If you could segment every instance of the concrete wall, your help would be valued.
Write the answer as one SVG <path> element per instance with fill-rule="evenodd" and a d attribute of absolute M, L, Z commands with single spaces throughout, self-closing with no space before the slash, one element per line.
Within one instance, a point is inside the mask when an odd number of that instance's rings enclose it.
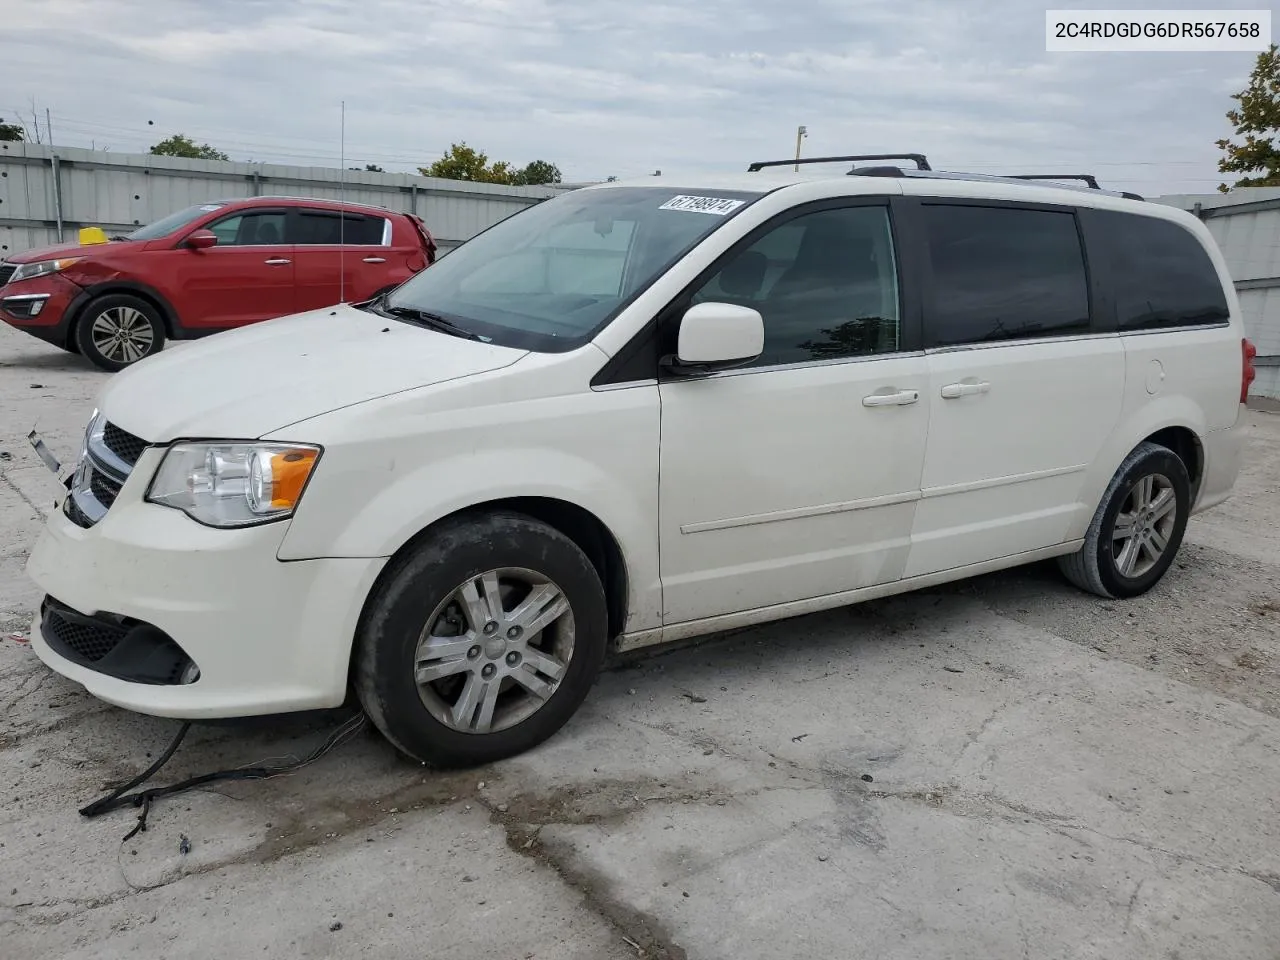
<path fill-rule="evenodd" d="M 1156 198 L 1156 202 L 1166 203 L 1197 214 L 1205 223 L 1223 253 L 1236 286 L 1247 335 L 1258 349 L 1257 376 L 1250 395 L 1280 400 L 1280 187 L 1240 188 L 1228 194 L 1179 195 Z"/>
<path fill-rule="evenodd" d="M 75 244 L 81 226 L 100 226 L 109 233 L 129 230 L 194 204 L 217 199 L 262 195 L 303 196 L 338 200 L 342 191 L 347 200 L 421 215 L 444 252 L 522 208 L 563 191 L 563 187 L 510 187 L 397 174 L 264 164 L 197 160 L 147 155 L 129 155 L 25 143 L 0 142 L 0 257 L 59 242 L 59 220 L 64 241 Z"/>

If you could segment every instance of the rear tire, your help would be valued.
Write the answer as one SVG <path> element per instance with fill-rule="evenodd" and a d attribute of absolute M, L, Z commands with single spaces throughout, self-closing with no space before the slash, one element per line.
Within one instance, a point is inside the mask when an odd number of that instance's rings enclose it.
<path fill-rule="evenodd" d="M 1106 490 L 1086 534 L 1084 545 L 1077 553 L 1058 559 L 1059 567 L 1067 580 L 1082 590 L 1110 599 L 1128 599 L 1145 593 L 1159 582 L 1173 563 L 1183 538 L 1191 507 L 1191 481 L 1185 465 L 1172 450 L 1150 442 L 1143 442 L 1123 461 Z"/>
<path fill-rule="evenodd" d="M 85 307 L 75 325 L 73 341 L 77 350 L 99 368 L 111 372 L 116 372 L 160 351 L 165 343 L 164 322 L 157 309 L 150 302 L 130 294 L 108 294 L 92 301 Z"/>
<path fill-rule="evenodd" d="M 553 736 L 578 709 L 596 680 L 606 654 L 608 622 L 605 594 L 595 567 L 575 543 L 552 527 L 514 512 L 496 512 L 448 520 L 393 566 L 370 600 L 358 632 L 354 668 L 356 693 L 373 723 L 396 748 L 412 759 L 442 767 L 468 767 L 493 762 L 525 752 Z"/>

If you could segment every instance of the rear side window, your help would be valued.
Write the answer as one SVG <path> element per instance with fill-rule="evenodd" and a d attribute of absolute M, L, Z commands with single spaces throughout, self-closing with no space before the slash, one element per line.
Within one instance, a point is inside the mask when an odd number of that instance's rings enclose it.
<path fill-rule="evenodd" d="M 933 272 L 932 302 L 925 321 L 927 346 L 943 346 L 1088 332 L 1090 325 L 1088 286 L 1082 247 L 1073 213 L 1005 207 L 932 204 L 921 207 Z"/>
<path fill-rule="evenodd" d="M 1121 332 L 1223 323 L 1229 320 L 1229 307 L 1219 276 L 1210 257 L 1196 237 L 1188 230 L 1176 223 L 1151 217 L 1107 211 L 1098 211 L 1094 214 L 1100 235 L 1107 245 L 1116 301 L 1117 327 Z"/>
<path fill-rule="evenodd" d="M 299 245 L 335 245 L 339 244 L 376 246 L 382 244 L 385 225 L 384 219 L 348 213 L 342 218 L 337 211 L 301 209 L 297 211 L 292 230 L 295 236 L 292 242 Z"/>

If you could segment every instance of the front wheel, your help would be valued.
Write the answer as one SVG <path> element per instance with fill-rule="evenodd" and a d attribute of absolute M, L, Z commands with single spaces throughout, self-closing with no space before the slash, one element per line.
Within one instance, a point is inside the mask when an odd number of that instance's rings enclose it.
<path fill-rule="evenodd" d="M 161 350 L 165 341 L 163 320 L 154 306 L 141 298 L 128 294 L 108 294 L 89 303 L 76 324 L 74 336 L 79 352 L 101 369 L 116 372 Z"/>
<path fill-rule="evenodd" d="M 357 695 L 370 718 L 392 744 L 412 759 L 444 767 L 466 767 L 497 761 L 529 750 L 557 733 L 582 703 L 599 673 L 606 652 L 608 623 L 604 591 L 595 568 L 577 545 L 553 528 L 520 514 L 501 512 L 452 520 L 434 532 L 394 566 L 371 600 L 357 638 L 355 676 Z"/>
<path fill-rule="evenodd" d="M 1166 574 L 1181 544 L 1190 513 L 1191 483 L 1185 464 L 1171 449 L 1149 442 L 1143 442 L 1124 460 L 1104 495 L 1087 532 L 1084 545 L 1078 553 L 1059 559 L 1059 566 L 1068 580 L 1082 589 L 1106 598 L 1129 599 L 1147 592 Z"/>

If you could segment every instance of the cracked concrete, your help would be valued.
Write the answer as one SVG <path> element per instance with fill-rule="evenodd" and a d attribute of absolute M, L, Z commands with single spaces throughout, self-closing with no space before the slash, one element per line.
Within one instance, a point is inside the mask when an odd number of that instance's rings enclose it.
<path fill-rule="evenodd" d="M 1251 410 L 1249 462 L 1237 499 L 1192 523 L 1179 565 L 1156 592 L 1132 603 L 1105 604 L 1066 587 L 1049 568 L 1037 567 L 760 628 L 613 665 L 572 724 L 541 750 L 489 769 L 444 775 L 405 763 L 368 730 L 316 764 L 276 781 L 222 783 L 157 801 L 146 831 L 123 843 L 136 811 L 83 820 L 77 808 L 146 767 L 177 731 L 177 724 L 108 708 L 44 669 L 21 641 L 36 596 L 21 571 L 52 482 L 24 439 L 35 426 L 60 458 L 71 456 L 104 374 L 4 328 L 0 330 L 0 489 L 0 951 L 6 959 L 243 956 L 612 960 L 862 958 L 870 960 L 1210 957 L 1275 960 L 1280 939 L 1280 673 L 1279 417 Z M 157 783 L 267 758 L 308 753 L 339 720 L 330 714 L 195 726 Z"/>

